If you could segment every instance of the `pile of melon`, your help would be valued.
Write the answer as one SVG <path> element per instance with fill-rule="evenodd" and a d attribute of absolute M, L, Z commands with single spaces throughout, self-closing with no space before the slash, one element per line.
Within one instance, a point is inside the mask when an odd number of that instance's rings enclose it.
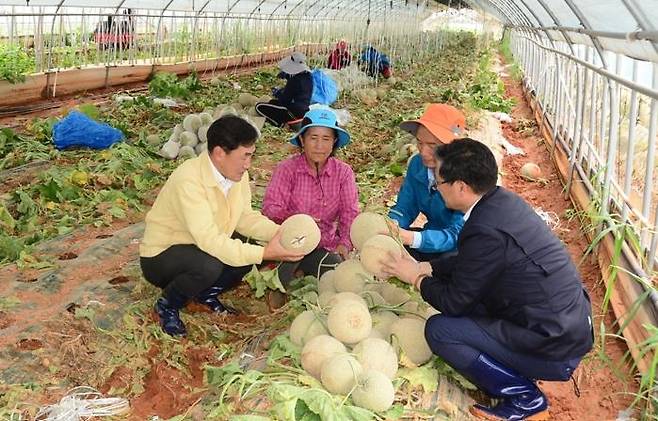
<path fill-rule="evenodd" d="M 168 140 L 160 147 L 159 154 L 163 157 L 169 159 L 186 159 L 196 157 L 207 150 L 207 133 L 211 124 L 220 117 L 229 114 L 238 115 L 249 122 L 260 131 L 264 125 L 265 119 L 256 113 L 254 106 L 259 101 L 269 100 L 269 97 L 258 98 L 248 93 L 242 93 L 238 98 L 238 102 L 230 105 L 220 105 L 214 109 L 209 108 L 198 114 L 194 113 L 185 116 L 181 124 L 175 126 Z M 161 140 L 158 134 L 147 135 L 147 142 L 151 144 L 159 144 Z"/>
<path fill-rule="evenodd" d="M 334 394 L 349 395 L 356 405 L 377 412 L 386 411 L 393 404 L 395 392 L 392 380 L 396 378 L 399 365 L 414 367 L 424 364 L 431 358 L 432 353 L 425 339 L 424 330 L 426 319 L 437 312 L 415 298 L 405 289 L 388 282 L 381 268 L 381 261 L 387 257 L 389 252 L 402 253 L 402 247 L 397 240 L 386 234 L 388 226 L 383 216 L 365 211 L 356 218 L 351 228 L 351 238 L 360 257 L 346 260 L 321 276 L 317 286 L 318 293 L 317 302 L 295 318 L 290 328 L 290 340 L 301 348 L 301 365 L 308 373 L 320 381 L 326 390 Z"/>
<path fill-rule="evenodd" d="M 415 137 L 408 133 L 404 132 L 399 134 L 393 141 L 384 147 L 384 152 L 391 156 L 392 160 L 396 162 L 402 162 L 406 161 L 408 163 L 411 157 L 418 153 L 417 141 L 416 141 Z"/>

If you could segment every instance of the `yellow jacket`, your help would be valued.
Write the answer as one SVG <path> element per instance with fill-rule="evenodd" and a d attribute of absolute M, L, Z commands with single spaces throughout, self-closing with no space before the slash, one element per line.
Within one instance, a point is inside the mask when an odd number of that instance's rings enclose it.
<path fill-rule="evenodd" d="M 145 219 L 146 224 L 144 237 L 140 245 L 140 257 L 154 257 L 171 246 L 179 244 L 194 244 L 207 253 L 217 258 L 226 264 L 234 267 L 262 263 L 264 247 L 246 243 L 230 237 L 235 231 L 246 237 L 263 241 L 269 241 L 276 232 L 279 226 L 251 208 L 251 195 L 248 175 L 246 171 L 241 180 L 230 188 L 227 196 L 222 192 L 213 175 L 209 155 L 205 153 L 196 158 L 188 160 L 174 171 L 164 185 Z"/>

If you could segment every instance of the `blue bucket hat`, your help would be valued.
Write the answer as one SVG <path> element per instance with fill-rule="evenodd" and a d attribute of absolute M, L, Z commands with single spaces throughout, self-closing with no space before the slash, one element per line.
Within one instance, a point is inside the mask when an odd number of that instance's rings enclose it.
<path fill-rule="evenodd" d="M 336 115 L 332 110 L 325 108 L 319 108 L 308 111 L 304 116 L 305 120 L 307 117 L 311 122 L 301 128 L 299 132 L 294 137 L 290 139 L 290 143 L 297 147 L 301 147 L 300 137 L 305 131 L 307 129 L 311 127 L 328 127 L 336 130 L 337 134 L 337 139 L 334 147 L 340 148 L 346 146 L 350 141 L 350 135 L 342 128 L 338 127 Z"/>

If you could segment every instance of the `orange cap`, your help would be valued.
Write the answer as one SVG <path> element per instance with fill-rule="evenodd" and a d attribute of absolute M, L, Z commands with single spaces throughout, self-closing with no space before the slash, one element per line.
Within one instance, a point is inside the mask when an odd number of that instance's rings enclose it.
<path fill-rule="evenodd" d="M 400 128 L 415 136 L 419 125 L 423 125 L 428 130 L 442 143 L 449 143 L 456 139 L 464 136 L 464 131 L 466 126 L 464 114 L 454 107 L 446 104 L 430 104 L 422 116 L 416 120 L 405 121 L 400 124 Z"/>

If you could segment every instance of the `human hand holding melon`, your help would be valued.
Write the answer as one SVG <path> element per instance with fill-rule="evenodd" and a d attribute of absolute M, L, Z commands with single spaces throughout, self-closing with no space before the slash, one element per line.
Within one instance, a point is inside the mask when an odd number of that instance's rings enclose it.
<path fill-rule="evenodd" d="M 297 214 L 289 217 L 282 223 L 279 230 L 268 244 L 268 247 L 271 246 L 271 250 L 280 254 L 279 258 L 264 258 L 264 260 L 273 260 L 298 261 L 317 247 L 320 241 L 321 234 L 319 228 L 313 218 L 308 215 L 302 214 Z"/>
<path fill-rule="evenodd" d="M 284 247 L 281 240 L 283 234 L 283 230 L 281 227 L 264 248 L 263 256 L 263 260 L 284 261 L 300 261 L 306 254 L 298 250 L 289 250 Z"/>
<path fill-rule="evenodd" d="M 406 283 L 411 285 L 415 285 L 415 283 L 421 275 L 428 275 L 427 266 L 420 263 L 407 253 L 397 254 L 399 253 L 389 252 L 388 255 L 389 259 L 382 261 L 382 271 L 390 277 L 394 276 Z"/>

